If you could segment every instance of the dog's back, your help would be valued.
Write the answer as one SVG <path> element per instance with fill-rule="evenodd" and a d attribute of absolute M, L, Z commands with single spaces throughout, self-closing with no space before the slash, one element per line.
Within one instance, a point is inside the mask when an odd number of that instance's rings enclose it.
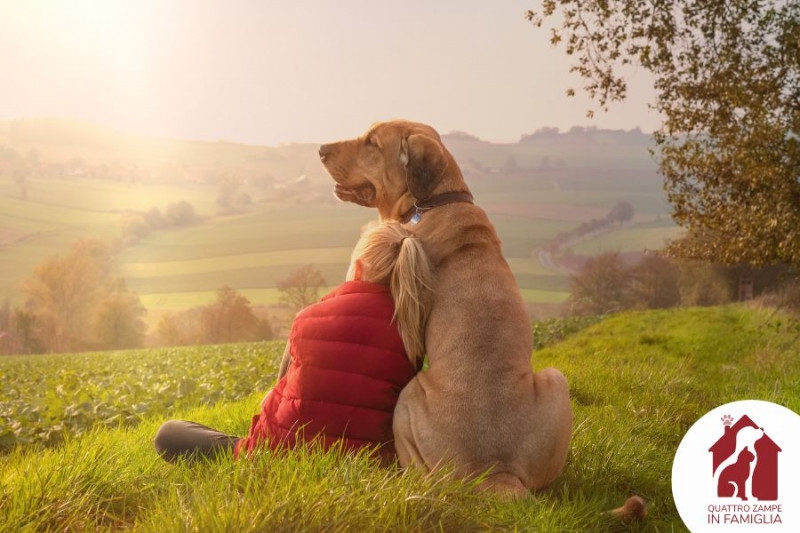
<path fill-rule="evenodd" d="M 428 468 L 451 461 L 461 474 L 470 475 L 491 469 L 498 474 L 490 480 L 490 485 L 501 490 L 524 491 L 537 485 L 537 467 L 530 463 L 541 462 L 539 433 L 533 426 L 537 409 L 534 391 L 534 376 L 531 368 L 532 332 L 529 317 L 514 277 L 501 252 L 499 239 L 484 212 L 476 206 L 461 204 L 428 213 L 417 231 L 435 265 L 435 301 L 427 327 L 426 340 L 429 366 L 402 395 L 396 411 L 396 427 L 410 422 L 418 439 L 408 457 L 398 447 L 401 463 L 424 463 Z"/>

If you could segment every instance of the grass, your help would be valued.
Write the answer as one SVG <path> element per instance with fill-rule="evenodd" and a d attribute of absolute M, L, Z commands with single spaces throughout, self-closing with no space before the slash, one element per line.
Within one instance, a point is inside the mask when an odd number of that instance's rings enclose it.
<path fill-rule="evenodd" d="M 367 456 L 303 449 L 284 454 L 262 453 L 251 461 L 234 461 L 227 456 L 211 462 L 170 465 L 156 457 L 150 441 L 163 417 L 149 417 L 133 429 L 99 429 L 50 449 L 19 448 L 0 460 L 0 530 L 17 531 L 325 531 L 685 531 L 672 502 L 670 480 L 672 458 L 683 434 L 703 413 L 725 402 L 741 399 L 766 399 L 800 412 L 800 344 L 797 331 L 786 327 L 785 318 L 751 307 L 731 306 L 620 314 L 571 333 L 586 323 L 546 324 L 536 335 L 545 347 L 533 352 L 533 367 L 556 366 L 569 378 L 576 421 L 566 470 L 553 487 L 519 502 L 506 502 L 474 491 L 472 483 L 455 480 L 444 471 L 431 475 L 378 467 Z M 264 390 L 254 391 L 250 397 L 237 401 L 187 409 L 169 416 L 195 420 L 234 434 L 243 434 Z M 623 527 L 606 513 L 634 493 L 648 501 L 649 515 L 644 522 Z M 279 344 L 269 349 L 271 366 L 281 350 Z"/>

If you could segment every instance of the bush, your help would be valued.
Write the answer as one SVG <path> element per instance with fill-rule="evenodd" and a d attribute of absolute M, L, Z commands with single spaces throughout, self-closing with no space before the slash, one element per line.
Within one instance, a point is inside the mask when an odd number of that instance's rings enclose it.
<path fill-rule="evenodd" d="M 539 349 L 556 344 L 580 331 L 602 320 L 602 316 L 574 316 L 572 317 L 550 319 L 539 321 L 533 323 L 533 345 L 534 349 Z"/>

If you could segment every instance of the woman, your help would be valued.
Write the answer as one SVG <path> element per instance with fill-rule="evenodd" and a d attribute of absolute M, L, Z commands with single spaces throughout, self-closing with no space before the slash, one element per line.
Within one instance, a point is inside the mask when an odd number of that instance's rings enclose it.
<path fill-rule="evenodd" d="M 163 424 L 155 438 L 155 448 L 169 462 L 183 456 L 212 456 L 230 449 L 239 458 L 265 446 L 276 450 L 316 440 L 326 449 L 337 442 L 346 450 L 374 448 L 385 463 L 395 458 L 392 431 L 392 416 L 399 393 L 421 367 L 425 352 L 424 331 L 430 305 L 431 269 L 421 243 L 396 222 L 384 222 L 366 231 L 354 250 L 346 281 L 318 302 L 302 310 L 294 320 L 276 385 L 262 401 L 259 413 L 253 417 L 248 436 L 240 438 L 228 435 L 194 422 L 175 420 Z"/>

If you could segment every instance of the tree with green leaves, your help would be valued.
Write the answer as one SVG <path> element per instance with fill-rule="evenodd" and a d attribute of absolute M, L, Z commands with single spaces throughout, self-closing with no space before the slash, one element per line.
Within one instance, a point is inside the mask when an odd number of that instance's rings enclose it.
<path fill-rule="evenodd" d="M 743 262 L 760 265 L 782 262 L 800 268 L 800 3 L 795 0 L 543 0 L 538 11 L 528 11 L 528 18 L 539 28 L 549 20 L 551 44 L 564 44 L 566 53 L 576 59 L 571 68 L 585 81 L 584 90 L 605 110 L 610 102 L 624 100 L 627 93 L 626 73 L 630 67 L 642 68 L 652 73 L 657 96 L 651 107 L 660 113 L 664 122 L 653 135 L 659 154 L 659 166 L 676 222 L 688 229 L 687 237 L 670 245 L 673 253 L 681 256 L 734 263 Z"/>

